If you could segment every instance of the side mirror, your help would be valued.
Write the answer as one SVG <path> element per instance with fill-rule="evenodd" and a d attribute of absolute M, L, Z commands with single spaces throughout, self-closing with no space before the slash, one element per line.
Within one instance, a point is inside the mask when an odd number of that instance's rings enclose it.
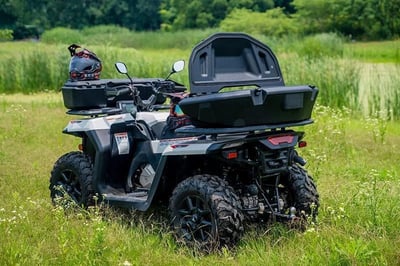
<path fill-rule="evenodd" d="M 115 62 L 115 66 L 119 73 L 123 74 L 127 74 L 128 73 L 127 68 L 125 64 L 121 62 L 117 62 L 116 64 Z"/>
<path fill-rule="evenodd" d="M 129 79 L 131 83 L 132 86 L 133 82 L 133 81 L 131 77 L 129 76 L 127 68 L 125 64 L 126 63 L 118 62 L 114 64 L 116 65 L 115 66 L 118 72 L 122 74 L 125 74 Z"/>
<path fill-rule="evenodd" d="M 174 73 L 182 71 L 184 68 L 185 64 L 184 60 L 180 60 L 174 63 L 172 68 L 172 72 L 174 72 Z"/>
<path fill-rule="evenodd" d="M 185 65 L 185 64 L 184 60 L 181 60 L 177 61 L 173 64 L 172 69 L 168 76 L 165 78 L 166 80 L 173 74 L 177 72 L 179 72 L 183 70 Z"/>

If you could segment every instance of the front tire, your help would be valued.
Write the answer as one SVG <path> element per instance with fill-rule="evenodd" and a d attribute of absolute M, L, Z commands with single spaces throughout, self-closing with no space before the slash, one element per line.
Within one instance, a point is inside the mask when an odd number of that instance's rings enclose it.
<path fill-rule="evenodd" d="M 50 194 L 53 204 L 62 204 L 71 200 L 78 205 L 82 207 L 93 205 L 93 198 L 94 194 L 92 186 L 92 166 L 90 158 L 86 155 L 80 152 L 70 152 L 59 158 L 56 162 L 51 173 L 49 190 L 50 188 Z"/>
<path fill-rule="evenodd" d="M 239 198 L 228 184 L 217 176 L 203 175 L 196 175 L 181 182 L 174 190 L 170 199 L 169 208 L 172 221 L 172 227 L 178 242 L 181 242 L 192 247 L 196 247 L 203 251 L 209 252 L 217 248 L 224 246 L 232 246 L 238 242 L 244 231 L 243 224 L 244 217 L 242 213 Z"/>

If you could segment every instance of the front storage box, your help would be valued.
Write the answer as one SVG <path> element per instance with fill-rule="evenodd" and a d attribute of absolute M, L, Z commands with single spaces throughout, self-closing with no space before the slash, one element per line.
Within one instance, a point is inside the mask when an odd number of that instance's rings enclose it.
<path fill-rule="evenodd" d="M 99 79 L 101 80 L 79 81 L 67 81 L 62 88 L 62 93 L 65 107 L 72 110 L 84 110 L 111 107 L 115 107 L 117 101 L 132 100 L 132 96 L 129 94 L 118 94 L 121 89 L 126 90 L 130 83 L 130 79 Z M 154 82 L 158 82 L 160 79 L 135 79 L 133 85 L 139 90 L 140 96 L 143 100 L 148 99 L 153 93 L 152 87 Z M 157 104 L 161 104 L 165 102 L 166 98 L 161 95 L 157 97 Z"/>
<path fill-rule="evenodd" d="M 106 83 L 102 80 L 95 80 L 91 81 L 67 81 L 62 88 L 62 92 L 64 104 L 66 108 L 74 110 L 87 109 L 102 108 L 107 106 Z"/>

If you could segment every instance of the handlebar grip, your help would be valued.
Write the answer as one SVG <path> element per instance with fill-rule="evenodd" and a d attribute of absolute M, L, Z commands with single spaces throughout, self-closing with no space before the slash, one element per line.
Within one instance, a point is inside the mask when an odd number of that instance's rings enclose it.
<path fill-rule="evenodd" d="M 122 95 L 128 94 L 131 93 L 131 89 L 128 87 L 124 87 L 126 88 L 118 89 L 117 94 L 117 96 Z"/>
<path fill-rule="evenodd" d="M 165 81 L 161 81 L 158 86 L 158 91 L 161 92 L 172 92 L 174 88 L 175 84 L 175 83 L 169 80 L 163 80 Z"/>

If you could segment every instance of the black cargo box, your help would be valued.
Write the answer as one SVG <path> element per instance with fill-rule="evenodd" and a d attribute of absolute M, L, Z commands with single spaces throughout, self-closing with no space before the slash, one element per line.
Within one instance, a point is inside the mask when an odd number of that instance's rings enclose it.
<path fill-rule="evenodd" d="M 125 94 L 118 97 L 118 91 L 127 88 L 130 82 L 129 79 L 99 79 L 101 80 L 79 81 L 67 81 L 62 88 L 63 101 L 66 108 L 74 110 L 83 110 L 108 107 L 115 107 L 116 101 L 125 100 L 132 100 L 131 95 Z M 134 79 L 134 86 L 137 87 L 140 93 L 140 97 L 144 100 L 148 99 L 152 93 L 152 83 L 160 80 L 158 79 Z M 159 94 L 156 104 L 161 104 L 165 102 L 166 98 Z"/>
<path fill-rule="evenodd" d="M 287 124 L 310 120 L 312 111 L 318 92 L 316 88 L 308 86 L 292 86 L 288 87 L 268 87 L 250 90 L 245 90 L 189 97 L 180 102 L 180 106 L 184 113 L 191 117 L 195 125 L 205 127 L 240 127 L 258 125 Z"/>
<path fill-rule="evenodd" d="M 311 115 L 319 90 L 313 86 L 304 85 L 298 86 L 285 86 L 277 59 L 270 48 L 257 40 L 243 33 L 217 33 L 199 43 L 193 50 L 190 58 L 189 69 L 190 88 L 191 96 L 181 101 L 180 106 L 184 113 L 191 117 L 195 125 L 203 127 L 242 127 L 260 125 L 283 125 L 298 124 L 298 122 L 311 123 Z M 225 88 L 229 88 L 227 92 L 219 92 Z M 233 86 L 235 90 L 229 91 Z"/>

